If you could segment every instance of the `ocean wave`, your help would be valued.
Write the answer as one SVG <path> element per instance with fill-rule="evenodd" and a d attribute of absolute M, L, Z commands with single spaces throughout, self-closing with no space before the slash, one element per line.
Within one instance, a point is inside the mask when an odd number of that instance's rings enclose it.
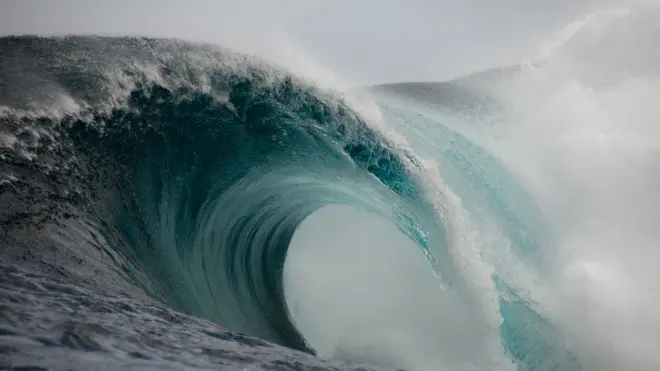
<path fill-rule="evenodd" d="M 567 27 L 537 63 L 492 70 L 444 83 L 412 83 L 383 85 L 342 93 L 326 89 L 260 60 L 217 47 L 164 39 L 87 37 L 7 37 L 0 39 L 0 265 L 0 345 L 13 366 L 85 369 L 103 364 L 115 368 L 202 369 L 216 367 L 278 369 L 318 367 L 322 369 L 401 368 L 416 370 L 596 370 L 651 369 L 659 363 L 653 351 L 658 302 L 653 292 L 657 212 L 654 203 L 655 184 L 658 76 L 653 34 L 658 12 L 606 11 Z M 376 116 L 359 110 L 356 96 L 366 99 Z"/>

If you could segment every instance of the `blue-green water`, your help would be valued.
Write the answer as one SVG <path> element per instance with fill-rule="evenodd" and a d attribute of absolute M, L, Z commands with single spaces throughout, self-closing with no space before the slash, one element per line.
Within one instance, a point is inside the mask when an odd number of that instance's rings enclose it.
<path fill-rule="evenodd" d="M 597 363 L 585 348 L 583 339 L 566 329 L 572 318 L 558 309 L 557 260 L 550 258 L 561 244 L 561 224 L 523 161 L 510 154 L 522 141 L 507 133 L 508 142 L 497 138 L 511 127 L 501 123 L 504 116 L 513 117 L 505 98 L 492 92 L 492 87 L 528 73 L 523 68 L 481 79 L 474 77 L 446 83 L 396 84 L 353 90 L 340 94 L 275 68 L 263 61 L 218 48 L 167 40 L 83 37 L 50 38 L 14 37 L 1 39 L 0 131 L 3 277 L 4 344 L 12 366 L 59 367 L 67 362 L 82 369 L 98 362 L 135 368 L 275 367 L 257 363 L 250 349 L 267 345 L 239 333 L 325 358 L 416 370 L 584 370 Z M 272 348 L 283 369 L 323 362 L 283 348 Z M 354 102 L 366 98 L 380 115 L 365 115 Z M 200 337 L 224 341 L 222 351 L 200 346 Z M 165 322 L 149 322 L 151 307 L 168 311 Z M 208 328 L 222 327 L 234 335 L 211 335 L 198 327 L 201 319 Z M 38 290 L 48 279 L 60 285 L 39 295 Z M 155 340 L 157 336 L 170 333 L 171 341 Z"/>

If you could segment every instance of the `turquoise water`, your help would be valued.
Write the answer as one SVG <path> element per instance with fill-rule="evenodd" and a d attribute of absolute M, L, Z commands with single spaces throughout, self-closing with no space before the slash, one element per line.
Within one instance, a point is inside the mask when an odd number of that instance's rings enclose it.
<path fill-rule="evenodd" d="M 2 38 L 2 49 L 7 51 L 0 77 L 9 88 L 0 93 L 3 203 L 7 221 L 3 226 L 3 260 L 12 267 L 53 277 L 93 293 L 83 308 L 92 308 L 118 292 L 141 305 L 157 305 L 209 321 L 224 328 L 328 359 L 415 370 L 592 370 L 608 363 L 604 348 L 625 365 L 648 365 L 654 362 L 623 346 L 609 349 L 598 334 L 620 313 L 637 313 L 617 306 L 625 289 L 653 275 L 638 258 L 649 251 L 640 236 L 652 238 L 651 232 L 617 222 L 636 206 L 634 197 L 624 198 L 617 181 L 602 182 L 603 173 L 621 177 L 641 195 L 651 181 L 636 172 L 655 146 L 636 140 L 653 133 L 641 117 L 629 116 L 635 126 L 626 137 L 595 119 L 653 107 L 621 98 L 644 89 L 624 79 L 613 78 L 604 86 L 568 75 L 565 59 L 549 60 L 546 65 L 503 69 L 444 83 L 392 84 L 338 92 L 271 66 L 267 62 L 223 49 L 168 40 L 83 37 L 49 38 Z M 640 238 L 625 262 L 637 264 L 638 272 L 623 279 L 615 273 L 626 267 L 610 243 L 634 235 Z M 627 339 L 638 330 L 632 324 L 611 330 Z M 129 310 L 117 309 L 101 316 L 130 320 Z M 591 129 L 611 139 L 597 142 L 580 131 Z M 618 224 L 618 234 L 592 233 L 590 228 L 613 231 Z M 375 114 L 366 112 L 357 102 L 367 101 Z M 59 313 L 49 300 L 44 313 Z M 643 88 L 652 91 L 656 86 L 651 78 Z M 589 308 L 602 308 L 602 319 Z M 631 143 L 642 147 L 632 156 Z M 65 295 L 53 294 L 55 304 Z M 599 207 L 607 199 L 611 209 Z"/>

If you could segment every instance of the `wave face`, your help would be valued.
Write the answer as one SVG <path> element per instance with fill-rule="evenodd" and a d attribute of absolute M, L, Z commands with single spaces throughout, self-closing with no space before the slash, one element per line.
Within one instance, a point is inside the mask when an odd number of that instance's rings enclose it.
<path fill-rule="evenodd" d="M 537 65 L 495 70 L 445 83 L 415 83 L 378 86 L 343 94 L 325 90 L 258 59 L 218 48 L 175 41 L 137 38 L 66 37 L 62 38 L 12 37 L 0 39 L 0 192 L 1 247 L 0 284 L 2 348 L 9 351 L 11 366 L 146 368 L 366 369 L 379 367 L 418 370 L 609 370 L 657 368 L 658 301 L 653 292 L 657 210 L 653 206 L 658 145 L 653 118 L 660 114 L 652 98 L 660 94 L 654 36 L 656 13 L 648 10 L 597 14 L 571 26 L 572 36 Z M 355 106 L 365 98 L 379 114 L 369 116 Z"/>
<path fill-rule="evenodd" d="M 269 340 L 296 349 L 311 351 L 289 319 L 282 286 L 282 272 L 288 246 L 296 227 L 311 213 L 329 204 L 351 205 L 391 221 L 404 234 L 418 242 L 421 251 L 443 234 L 440 225 L 434 222 L 432 205 L 425 201 L 409 167 L 413 160 L 376 133 L 341 98 L 325 93 L 258 61 L 221 50 L 162 40 L 86 38 L 57 39 L 27 38 L 3 38 L 3 80 L 9 87 L 3 90 L 3 159 L 7 202 L 5 255 L 9 261 L 21 261 L 27 254 L 31 264 L 54 266 L 59 275 L 106 287 L 112 282 L 185 313 L 211 320 L 229 329 Z M 14 238 L 37 228 L 48 242 L 21 242 L 22 249 L 14 248 Z M 52 243 L 56 261 L 43 262 L 44 249 Z M 65 245 L 74 256 L 59 261 Z"/>

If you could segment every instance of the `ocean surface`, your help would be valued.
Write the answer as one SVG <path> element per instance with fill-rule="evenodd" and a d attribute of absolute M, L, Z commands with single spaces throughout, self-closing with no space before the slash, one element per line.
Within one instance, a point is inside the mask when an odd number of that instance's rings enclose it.
<path fill-rule="evenodd" d="M 81 36 L 52 37 L 16 36 L 0 38 L 0 368 L 23 370 L 258 370 L 611 371 L 660 369 L 660 294 L 657 290 L 660 228 L 660 123 L 660 13 L 654 8 L 597 13 L 570 25 L 545 46 L 539 61 L 485 71 L 447 82 L 409 82 L 340 90 L 296 74 L 295 66 L 282 66 L 216 46 L 153 38 Z"/>

